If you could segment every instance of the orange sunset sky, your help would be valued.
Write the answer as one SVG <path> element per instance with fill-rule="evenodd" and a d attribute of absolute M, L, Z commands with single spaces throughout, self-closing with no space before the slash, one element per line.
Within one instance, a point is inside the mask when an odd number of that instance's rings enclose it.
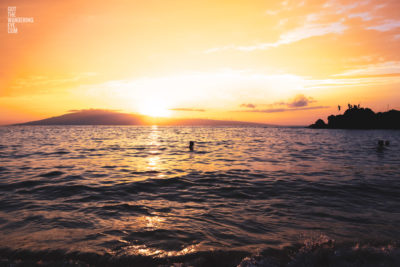
<path fill-rule="evenodd" d="M 118 0 L 112 1 L 0 0 L 0 125 L 39 119 L 63 114 L 70 110 L 97 108 L 157 116 L 238 120 L 288 125 L 307 125 L 330 114 L 338 114 L 337 105 L 358 104 L 370 107 L 375 111 L 400 108 L 400 1 L 348 1 L 334 0 L 312 1 L 262 1 L 150 0 L 136 1 Z M 7 22 L 9 6 L 16 6 L 16 17 L 34 17 L 34 23 L 17 23 L 18 34 L 9 34 Z"/>

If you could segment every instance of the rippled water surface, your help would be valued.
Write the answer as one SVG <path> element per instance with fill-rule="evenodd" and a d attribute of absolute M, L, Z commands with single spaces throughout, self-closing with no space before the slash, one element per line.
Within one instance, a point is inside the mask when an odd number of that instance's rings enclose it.
<path fill-rule="evenodd" d="M 315 247 L 331 255 L 328 261 L 338 261 L 337 251 L 342 251 L 340 255 L 351 253 L 352 262 L 361 258 L 353 253 L 367 252 L 389 266 L 399 263 L 400 213 L 400 131 L 376 130 L 318 130 L 298 128 L 221 127 L 132 127 L 53 126 L 49 127 L 0 127 L 0 245 L 3 257 L 9 257 L 24 249 L 26 257 L 47 257 L 45 252 L 54 251 L 67 258 L 78 255 L 106 255 L 108 264 L 110 259 L 145 260 L 141 265 L 166 264 L 181 262 L 191 265 L 211 265 L 272 266 L 300 261 L 304 253 L 315 253 Z M 389 140 L 391 145 L 383 148 L 376 147 L 378 139 Z M 196 141 L 194 152 L 190 152 L 187 145 L 190 140 Z"/>

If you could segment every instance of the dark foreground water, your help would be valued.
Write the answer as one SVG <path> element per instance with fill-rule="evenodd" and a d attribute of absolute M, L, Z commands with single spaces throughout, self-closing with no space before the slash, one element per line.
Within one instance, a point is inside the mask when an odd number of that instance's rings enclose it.
<path fill-rule="evenodd" d="M 400 266 L 400 131 L 316 130 L 298 128 L 154 127 L 35 127 L 0 127 L 0 265 L 25 266 L 36 265 L 77 266 L 96 265 L 147 266 L 155 265 L 170 266 L 302 266 Z M 390 146 L 383 148 L 377 148 L 378 139 L 390 140 Z M 188 152 L 188 140 L 196 140 L 195 152 Z"/>

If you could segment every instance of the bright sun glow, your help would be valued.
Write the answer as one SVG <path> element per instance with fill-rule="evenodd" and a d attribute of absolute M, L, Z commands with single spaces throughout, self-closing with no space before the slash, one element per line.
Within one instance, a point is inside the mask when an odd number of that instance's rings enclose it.
<path fill-rule="evenodd" d="M 171 111 L 167 108 L 163 102 L 158 100 L 150 100 L 152 101 L 147 101 L 140 105 L 139 109 L 139 113 L 143 115 L 145 115 L 153 117 L 168 117 L 171 115 Z"/>

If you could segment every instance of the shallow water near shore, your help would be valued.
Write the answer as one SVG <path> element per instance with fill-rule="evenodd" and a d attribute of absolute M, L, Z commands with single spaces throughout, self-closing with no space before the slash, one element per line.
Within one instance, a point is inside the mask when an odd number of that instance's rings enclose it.
<path fill-rule="evenodd" d="M 46 263 L 62 262 L 67 265 L 170 265 L 174 263 L 198 266 L 321 266 L 321 262 L 328 266 L 375 266 L 378 262 L 388 267 L 400 264 L 400 138 L 400 131 L 382 130 L 321 130 L 297 128 L 227 127 L 40 126 L 0 127 L 0 256 L 7 265 L 21 260 Z M 379 139 L 391 141 L 389 146 L 377 147 Z M 187 147 L 190 140 L 195 141 L 195 149 L 191 153 Z"/>

